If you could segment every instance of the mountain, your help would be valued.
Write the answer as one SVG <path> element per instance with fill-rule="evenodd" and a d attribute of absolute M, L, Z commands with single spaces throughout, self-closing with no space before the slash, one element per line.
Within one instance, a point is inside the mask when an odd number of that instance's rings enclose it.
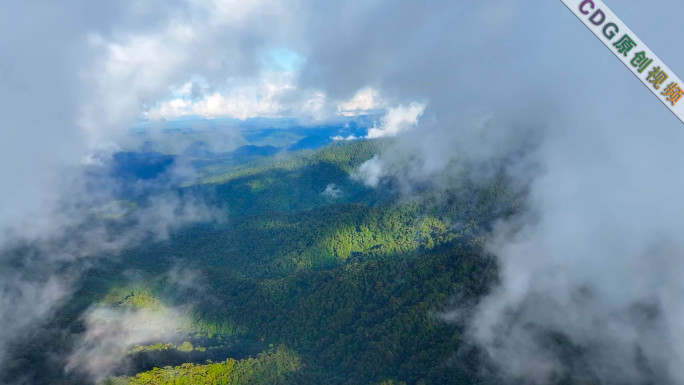
<path fill-rule="evenodd" d="M 13 352 L 6 371 L 0 375 L 0 383 L 20 377 L 33 384 L 77 384 L 95 381 L 105 384 L 452 384 L 496 383 L 495 375 L 483 370 L 479 351 L 465 343 L 463 322 L 441 316 L 454 307 L 472 304 L 489 290 L 496 274 L 496 263 L 481 248 L 495 220 L 515 213 L 517 202 L 503 177 L 475 181 L 469 179 L 463 165 L 455 165 L 452 184 L 407 194 L 396 177 L 387 179 L 378 188 L 369 188 L 352 175 L 388 143 L 381 141 L 355 141 L 330 144 L 317 150 L 300 150 L 273 157 L 265 157 L 178 188 L 180 195 L 200 202 L 225 215 L 225 220 L 205 222 L 177 229 L 165 240 L 147 242 L 112 257 L 99 259 L 78 282 L 73 298 L 62 306 L 45 328 Z M 99 362 L 107 356 L 95 328 L 106 326 L 109 330 L 126 325 L 152 325 L 140 342 L 121 345 L 120 356 L 103 378 L 88 376 L 77 370 L 63 371 L 76 360 L 73 352 L 86 351 L 87 362 Z M 241 156 L 273 154 L 275 147 L 244 146 L 238 152 Z M 115 334 L 117 343 L 135 339 Z M 150 162 L 152 170 L 165 162 Z M 400 162 L 393 166 L 400 170 L 407 165 Z M 129 154 L 121 159 L 137 159 Z"/>
<path fill-rule="evenodd" d="M 264 146 L 246 145 L 238 148 L 231 152 L 230 154 L 235 157 L 261 157 L 273 155 L 279 151 L 279 148 L 272 146 L 268 145 Z"/>
<path fill-rule="evenodd" d="M 330 136 L 314 135 L 312 136 L 308 136 L 300 140 L 296 143 L 288 148 L 288 150 L 292 151 L 304 149 L 315 149 L 323 146 L 331 142 L 332 140 Z"/>
<path fill-rule="evenodd" d="M 111 173 L 114 177 L 124 179 L 141 179 L 143 180 L 156 178 L 168 170 L 174 163 L 176 157 L 155 152 L 116 152 L 112 157 Z"/>

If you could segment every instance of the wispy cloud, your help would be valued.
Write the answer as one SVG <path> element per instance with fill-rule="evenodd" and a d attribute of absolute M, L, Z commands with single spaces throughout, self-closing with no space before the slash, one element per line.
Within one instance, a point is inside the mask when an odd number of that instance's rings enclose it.
<path fill-rule="evenodd" d="M 136 346 L 159 342 L 177 344 L 185 337 L 179 330 L 189 323 L 184 310 L 163 308 L 153 310 L 143 309 L 123 309 L 104 306 L 98 306 L 90 309 L 84 317 L 86 330 L 80 338 L 76 347 L 68 359 L 66 370 L 83 373 L 96 383 L 113 374 L 126 365 L 125 359 L 130 349 Z"/>
<path fill-rule="evenodd" d="M 336 184 L 332 183 L 327 185 L 325 189 L 321 194 L 327 196 L 331 198 L 337 198 L 341 197 L 344 193 L 343 190 L 336 186 Z"/>
<path fill-rule="evenodd" d="M 378 187 L 383 177 L 387 175 L 385 163 L 380 159 L 377 154 L 370 159 L 361 164 L 355 172 L 351 174 L 351 179 L 363 182 L 367 187 Z"/>

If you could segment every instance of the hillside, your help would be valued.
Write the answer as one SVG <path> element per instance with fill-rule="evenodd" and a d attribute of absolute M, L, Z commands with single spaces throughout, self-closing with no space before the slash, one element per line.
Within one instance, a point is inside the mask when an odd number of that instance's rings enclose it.
<path fill-rule="evenodd" d="M 494 220 L 514 213 L 516 201 L 500 178 L 474 183 L 459 165 L 454 168 L 454 183 L 438 194 L 429 189 L 405 196 L 391 179 L 378 188 L 369 188 L 349 176 L 385 144 L 381 142 L 357 141 L 267 157 L 180 188 L 181 195 L 203 200 L 224 215 L 225 221 L 196 224 L 174 232 L 167 241 L 148 243 L 94 264 L 80 282 L 72 301 L 64 305 L 48 326 L 17 354 L 5 377 L 29 372 L 32 384 L 85 383 L 92 381 L 77 370 L 59 374 L 60 357 L 89 337 L 88 328 L 130 316 L 181 320 L 170 326 L 151 326 L 159 333 L 139 344 L 122 346 L 123 353 L 102 384 L 241 384 L 246 383 L 353 384 L 406 383 L 411 384 L 478 383 L 486 380 L 480 370 L 477 350 L 463 343 L 463 325 L 443 319 L 442 312 L 464 304 L 471 304 L 486 292 L 497 273 L 494 261 L 482 252 L 482 245 Z M 94 323 L 82 314 L 92 314 L 93 306 L 107 310 L 108 315 Z M 325 193 L 334 184 L 335 194 Z M 98 349 L 85 352 L 100 354 Z"/>

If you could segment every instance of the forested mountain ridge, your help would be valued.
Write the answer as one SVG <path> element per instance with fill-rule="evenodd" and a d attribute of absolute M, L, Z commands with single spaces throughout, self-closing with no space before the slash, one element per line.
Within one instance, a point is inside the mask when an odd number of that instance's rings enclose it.
<path fill-rule="evenodd" d="M 59 374 L 59 353 L 65 354 L 88 337 L 89 320 L 82 315 L 97 306 L 116 314 L 172 314 L 183 321 L 172 326 L 174 341 L 151 337 L 139 346 L 125 346 L 124 355 L 103 384 L 158 384 L 175 383 L 240 384 L 244 383 L 367 384 L 391 381 L 413 384 L 475 383 L 488 381 L 480 368 L 477 351 L 464 344 L 462 324 L 447 321 L 439 314 L 455 306 L 473 303 L 488 290 L 496 275 L 496 263 L 481 250 L 490 228 L 497 219 L 515 213 L 517 201 L 502 177 L 475 182 L 457 165 L 453 184 L 437 192 L 428 188 L 407 197 L 390 178 L 377 188 L 370 188 L 350 177 L 362 163 L 372 158 L 386 142 L 355 141 L 261 159 L 181 188 L 181 194 L 199 199 L 226 215 L 224 221 L 196 224 L 172 233 L 166 241 L 145 244 L 95 264 L 80 282 L 72 301 L 64 305 L 51 324 L 63 331 L 35 337 L 52 343 L 56 352 L 19 351 L 6 376 L 25 371 L 27 361 L 45 366 L 29 379 L 34 383 L 86 383 L 91 380 L 75 371 Z M 325 194 L 331 183 L 339 193 Z"/>

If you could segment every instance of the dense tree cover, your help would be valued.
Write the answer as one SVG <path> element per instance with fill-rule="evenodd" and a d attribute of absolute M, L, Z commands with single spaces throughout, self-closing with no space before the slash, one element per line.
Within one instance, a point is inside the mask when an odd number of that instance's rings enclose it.
<path fill-rule="evenodd" d="M 384 142 L 360 141 L 342 144 L 332 144 L 318 151 L 302 150 L 262 159 L 222 174 L 203 179 L 200 184 L 185 187 L 184 193 L 202 197 L 216 207 L 224 209 L 229 218 L 259 215 L 273 211 L 283 213 L 312 209 L 337 202 L 351 202 L 367 204 L 373 204 L 390 201 L 397 194 L 367 189 L 361 184 L 350 179 L 350 174 L 362 163 L 370 158 L 385 146 Z M 339 187 L 344 193 L 338 197 L 323 194 L 327 186 L 332 183 Z"/>
<path fill-rule="evenodd" d="M 287 278 L 260 281 L 256 288 L 241 290 L 235 298 L 224 295 L 222 289 L 232 283 L 214 286 L 238 321 L 253 326 L 259 337 L 272 341 L 284 342 L 300 353 L 318 380 L 330 383 L 361 383 L 395 377 L 413 383 L 421 380 L 433 383 L 472 383 L 473 372 L 467 370 L 472 357 L 465 355 L 462 362 L 448 363 L 458 350 L 462 341 L 460 328 L 441 319 L 439 313 L 446 306 L 451 295 L 458 293 L 464 301 L 475 298 L 484 291 L 492 273 L 491 262 L 472 250 L 470 245 L 444 247 L 440 251 L 420 252 L 402 259 L 386 256 L 363 262 L 352 262 L 332 270 L 303 272 Z M 221 275 L 217 270 L 212 278 L 218 283 Z"/>
<path fill-rule="evenodd" d="M 470 303 L 487 290 L 495 274 L 493 262 L 481 253 L 480 246 L 492 221 L 514 210 L 514 201 L 501 178 L 475 184 L 463 174 L 441 192 L 428 190 L 410 199 L 392 198 L 392 191 L 384 190 L 390 198 L 374 199 L 376 191 L 356 185 L 358 192 L 355 198 L 318 202 L 307 197 L 319 196 L 325 185 L 313 172 L 323 159 L 335 165 L 350 162 L 350 154 L 359 154 L 355 147 L 367 145 L 365 157 L 354 160 L 357 165 L 374 154 L 376 143 L 357 142 L 271 163 L 255 164 L 223 178 L 217 198 L 230 203 L 228 211 L 239 218 L 218 226 L 196 226 L 174 235 L 168 243 L 148 249 L 137 249 L 128 259 L 135 259 L 143 270 L 154 271 L 162 258 L 172 255 L 191 269 L 201 269 L 198 284 L 209 301 L 196 304 L 192 315 L 196 325 L 207 325 L 201 330 L 209 336 L 237 334 L 269 342 L 285 344 L 299 353 L 306 364 L 306 383 L 367 383 L 388 380 L 435 383 L 453 382 L 472 383 L 478 379 L 476 351 L 464 350 L 460 326 L 446 322 L 439 315 L 456 295 L 464 303 Z M 280 210 L 252 211 L 251 205 L 262 200 L 272 203 L 271 194 L 296 201 Z M 183 295 L 167 293 L 168 284 L 156 284 L 158 295 L 178 300 Z M 324 182 L 352 185 L 346 171 Z M 251 180 L 269 184 L 261 189 L 244 188 Z M 271 179 L 269 172 L 287 170 L 283 177 Z M 283 192 L 299 190 L 304 192 L 297 198 Z M 246 203 L 230 198 L 234 194 L 240 195 Z M 308 184 L 302 182 L 301 175 L 307 175 Z M 310 170 L 299 170 L 303 163 Z"/>
<path fill-rule="evenodd" d="M 394 379 L 417 383 L 455 383 L 470 384 L 480 380 L 477 371 L 477 353 L 468 351 L 457 354 L 462 347 L 462 327 L 445 321 L 440 315 L 455 293 L 464 304 L 484 293 L 494 273 L 492 261 L 478 253 L 478 238 L 470 238 L 462 242 L 451 242 L 429 250 L 420 250 L 400 258 L 390 255 L 365 260 L 353 260 L 336 268 L 305 271 L 282 278 L 248 279 L 225 273 L 227 268 L 213 267 L 203 274 L 205 294 L 213 300 L 197 305 L 193 314 L 198 322 L 211 325 L 213 320 L 231 319 L 237 325 L 248 325 L 244 333 L 254 339 L 285 344 L 298 352 L 306 366 L 299 383 L 358 384 Z"/>
<path fill-rule="evenodd" d="M 322 150 L 301 150 L 291 154 L 286 154 L 275 159 L 271 158 L 260 159 L 245 166 L 224 174 L 205 178 L 202 183 L 222 184 L 248 177 L 261 176 L 272 170 L 288 171 L 293 172 L 295 177 L 313 165 L 324 163 L 335 165 L 348 174 L 365 161 L 369 159 L 387 145 L 385 141 L 356 141 L 333 144 L 328 146 Z M 336 175 L 326 175 L 326 179 L 330 179 Z"/>
<path fill-rule="evenodd" d="M 52 323 L 71 332 L 54 343 L 64 355 L 84 328 L 78 316 L 94 303 L 144 308 L 188 305 L 188 344 L 205 348 L 207 352 L 187 351 L 188 364 L 158 369 L 110 381 L 135 384 L 196 383 L 241 383 L 231 377 L 242 366 L 251 368 L 248 383 L 341 384 L 458 384 L 497 383 L 483 373 L 478 350 L 464 344 L 462 323 L 446 321 L 441 313 L 459 306 L 470 306 L 489 289 L 496 275 L 496 265 L 481 249 L 494 220 L 514 213 L 517 202 L 501 177 L 475 182 L 456 167 L 451 180 L 438 188 L 425 188 L 408 196 L 402 195 L 390 179 L 379 189 L 369 189 L 348 176 L 356 167 L 373 156 L 384 143 L 361 141 L 328 146 L 318 151 L 302 151 L 290 156 L 260 160 L 198 185 L 184 187 L 181 193 L 200 198 L 227 213 L 226 222 L 195 225 L 173 233 L 168 241 L 146 244 L 100 262 L 83 278 L 73 300 L 64 306 Z M 205 365 L 203 353 L 220 354 L 219 348 L 238 341 L 255 341 L 251 347 L 271 344 L 286 346 L 240 362 L 226 356 Z M 145 353 L 158 352 L 159 366 L 165 366 L 162 353 L 177 349 L 160 340 Z M 342 189 L 340 197 L 321 194 L 330 182 Z M 283 367 L 294 375 L 274 378 L 272 373 L 282 373 Z M 31 351 L 30 360 L 39 361 L 42 355 Z M 70 378 L 61 383 L 78 383 L 78 379 Z M 193 382 L 200 376 L 210 382 Z"/>
<path fill-rule="evenodd" d="M 110 378 L 100 383 L 100 385 L 241 385 L 245 384 L 256 385 L 286 384 L 288 379 L 292 378 L 292 373 L 300 368 L 300 360 L 295 354 L 283 347 L 279 347 L 271 351 L 261 353 L 255 358 L 249 358 L 238 361 L 229 358 L 223 362 L 217 363 L 197 364 L 187 363 L 174 367 L 155 368 L 149 371 L 143 372 L 131 377 Z"/>
<path fill-rule="evenodd" d="M 185 341 L 178 346 L 172 343 L 158 343 L 147 345 L 137 345 L 132 348 L 128 353 L 131 354 L 142 352 L 161 351 L 169 350 L 174 349 L 181 352 L 191 352 L 194 350 L 202 352 L 206 351 L 206 348 L 199 346 L 195 346 L 189 341 Z"/>
<path fill-rule="evenodd" d="M 472 235 L 486 232 L 493 221 L 513 212 L 513 199 L 503 180 L 498 178 L 481 183 L 473 183 L 463 175 L 447 189 L 436 195 L 429 191 L 411 199 L 398 199 L 391 189 L 368 189 L 350 180 L 345 172 L 338 184 L 345 191 L 358 190 L 353 197 L 347 195 L 337 198 L 325 197 L 321 194 L 327 183 L 321 183 L 317 177 L 307 177 L 310 182 L 305 189 L 303 182 L 288 176 L 275 179 L 273 183 L 278 185 L 261 192 L 242 191 L 238 194 L 248 203 L 231 197 L 243 182 L 241 178 L 229 179 L 215 199 L 228 204 L 227 222 L 220 225 L 197 226 L 174 235 L 169 243 L 135 251 L 136 255 L 131 257 L 153 261 L 160 252 L 164 255 L 173 254 L 180 259 L 203 266 L 231 266 L 231 270 L 245 276 L 266 278 L 287 275 L 300 270 L 332 267 L 343 263 L 352 256 L 368 256 L 404 254 L 422 248 L 428 249 L 468 234 Z M 275 195 L 295 201 L 266 210 L 252 210 L 254 202 L 267 201 L 259 207 L 273 206 L 273 190 L 281 191 Z M 318 158 L 347 160 L 344 146 L 334 146 L 315 154 L 333 152 L 341 157 L 319 155 Z M 294 191 L 301 191 L 300 197 L 293 197 Z M 262 178 L 262 174 L 256 173 L 254 178 Z"/>

